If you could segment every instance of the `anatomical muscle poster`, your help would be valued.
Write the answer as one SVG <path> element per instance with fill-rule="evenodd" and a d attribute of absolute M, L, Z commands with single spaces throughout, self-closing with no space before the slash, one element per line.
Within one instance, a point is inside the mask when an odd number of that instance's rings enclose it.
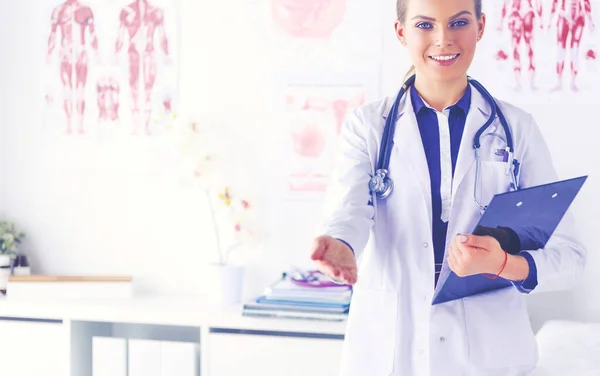
<path fill-rule="evenodd" d="M 600 34 L 596 26 L 600 24 L 600 0 L 500 0 L 483 2 L 488 16 L 485 34 L 477 54 L 476 64 L 482 69 L 481 76 L 485 77 L 486 84 L 490 85 L 490 91 L 500 95 L 530 102 L 545 102 L 549 100 L 581 102 L 594 97 L 593 93 L 600 94 L 598 75 L 600 61 L 598 57 L 598 47 L 600 43 Z"/>
<path fill-rule="evenodd" d="M 179 44 L 178 5 L 176 0 L 125 0 L 119 1 L 83 0 L 48 1 L 45 11 L 45 22 L 40 29 L 40 46 L 44 51 L 45 59 L 43 67 L 46 110 L 48 116 L 44 119 L 55 132 L 71 136 L 103 133 L 131 135 L 153 135 L 161 132 L 167 119 L 173 114 L 177 91 Z"/>

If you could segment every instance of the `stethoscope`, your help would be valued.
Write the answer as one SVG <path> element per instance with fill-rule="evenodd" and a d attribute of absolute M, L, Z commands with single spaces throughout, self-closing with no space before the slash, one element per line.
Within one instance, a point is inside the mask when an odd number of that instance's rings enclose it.
<path fill-rule="evenodd" d="M 493 135 L 502 139 L 507 146 L 503 149 L 499 149 L 496 153 L 503 156 L 503 162 L 507 163 L 507 167 L 506 174 L 510 176 L 511 181 L 510 186 L 510 190 L 514 191 L 519 189 L 517 178 L 520 163 L 514 157 L 514 151 L 512 135 L 505 117 L 501 110 L 492 96 L 480 83 L 475 80 L 468 77 L 468 81 L 480 92 L 491 107 L 491 114 L 486 122 L 482 125 L 474 136 L 473 145 L 476 162 L 476 167 L 474 189 L 474 201 L 482 211 L 486 210 L 487 206 L 480 203 L 478 196 L 478 189 L 481 163 L 480 156 L 481 137 L 484 131 L 490 126 L 497 116 L 498 117 L 506 135 L 506 139 L 496 134 Z M 392 107 L 387 117 L 383 133 L 378 161 L 374 176 L 369 180 L 369 187 L 371 194 L 375 195 L 377 199 L 384 200 L 389 197 L 394 188 L 394 182 L 389 176 L 389 165 L 393 144 L 393 137 L 395 130 L 396 120 L 399 104 L 407 89 L 414 84 L 416 75 L 412 75 L 404 84 L 400 90 Z"/>
<path fill-rule="evenodd" d="M 343 283 L 330 278 L 321 272 L 316 270 L 308 271 L 302 271 L 297 269 L 287 273 L 283 273 L 282 278 L 284 279 L 289 277 L 290 280 L 293 284 L 304 287 L 320 288 L 333 287 L 339 287 L 342 285 L 349 287 L 351 287 Z"/>

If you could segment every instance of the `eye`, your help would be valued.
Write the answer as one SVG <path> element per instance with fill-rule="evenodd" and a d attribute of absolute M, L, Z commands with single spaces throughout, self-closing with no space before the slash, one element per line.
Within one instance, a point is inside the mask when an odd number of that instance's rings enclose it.
<path fill-rule="evenodd" d="M 426 30 L 434 28 L 433 27 L 433 25 L 429 22 L 421 22 L 416 25 L 417 29 L 418 28 Z"/>
<path fill-rule="evenodd" d="M 464 20 L 457 20 L 453 22 L 450 25 L 451 28 L 457 28 L 462 27 L 468 25 L 468 21 Z"/>

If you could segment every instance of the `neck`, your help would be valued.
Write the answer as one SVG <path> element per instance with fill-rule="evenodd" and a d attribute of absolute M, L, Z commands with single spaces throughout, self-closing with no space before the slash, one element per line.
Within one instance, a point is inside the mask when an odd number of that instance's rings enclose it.
<path fill-rule="evenodd" d="M 463 96 L 468 84 L 466 76 L 450 81 L 434 81 L 423 78 L 420 79 L 417 74 L 415 81 L 414 87 L 425 102 L 435 109 L 441 112 L 447 107 L 452 105 L 458 101 Z"/>

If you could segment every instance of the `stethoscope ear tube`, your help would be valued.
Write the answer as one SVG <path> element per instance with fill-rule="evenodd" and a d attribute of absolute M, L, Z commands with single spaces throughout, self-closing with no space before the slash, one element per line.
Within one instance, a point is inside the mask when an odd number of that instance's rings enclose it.
<path fill-rule="evenodd" d="M 489 104 L 491 109 L 491 114 L 486 122 L 477 132 L 474 138 L 474 148 L 477 149 L 480 147 L 480 139 L 482 134 L 493 122 L 497 115 L 503 128 L 507 139 L 506 141 L 510 153 L 513 153 L 514 151 L 512 136 L 505 117 L 503 113 L 498 106 L 495 100 L 483 85 L 477 81 L 469 77 L 468 78 L 469 82 L 485 97 Z"/>

